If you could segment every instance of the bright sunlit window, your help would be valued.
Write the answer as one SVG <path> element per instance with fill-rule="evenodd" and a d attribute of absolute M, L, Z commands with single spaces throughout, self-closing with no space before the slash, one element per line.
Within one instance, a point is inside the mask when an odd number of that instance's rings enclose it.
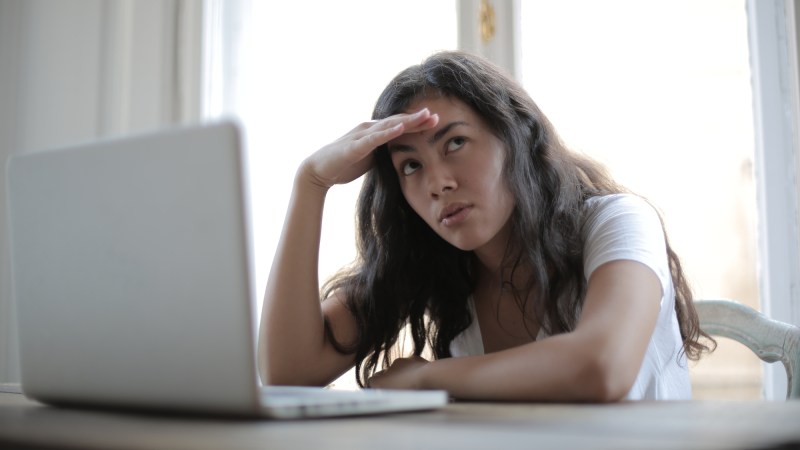
<path fill-rule="evenodd" d="M 671 241 L 695 289 L 696 298 L 730 298 L 759 308 L 756 274 L 755 197 L 752 176 L 754 141 L 746 10 L 744 1 L 716 0 L 677 0 L 666 2 L 633 0 L 521 2 L 521 67 L 524 86 L 554 124 L 568 145 L 605 162 L 620 182 L 651 200 L 662 210 Z M 693 373 L 696 397 L 702 397 L 705 386 L 733 386 L 726 396 L 760 397 L 761 363 L 746 348 L 721 343 L 711 365 L 701 362 Z"/>
<path fill-rule="evenodd" d="M 569 146 L 603 161 L 623 184 L 653 201 L 662 211 L 673 246 L 680 255 L 699 298 L 732 298 L 758 308 L 755 262 L 755 200 L 752 181 L 753 126 L 746 16 L 744 1 L 714 0 L 677 0 L 670 2 L 631 0 L 579 0 L 567 1 L 520 1 L 520 81 L 551 120 Z M 305 157 L 369 118 L 375 101 L 387 82 L 399 71 L 438 50 L 458 48 L 456 1 L 411 0 L 400 2 L 346 0 L 331 2 L 240 2 L 247 7 L 234 71 L 237 78 L 230 103 L 246 127 L 250 166 L 257 292 L 263 294 L 297 167 Z M 360 181 L 331 189 L 326 201 L 319 269 L 321 282 L 355 258 L 354 208 Z M 696 395 L 702 398 L 704 386 L 737 379 L 737 396 L 760 396 L 761 365 L 748 352 L 724 347 L 720 363 L 693 371 Z"/>
<path fill-rule="evenodd" d="M 366 0 L 348 0 L 331 2 L 252 2 L 252 9 L 247 15 L 240 59 L 237 111 L 247 128 L 251 176 L 257 291 L 263 293 L 291 190 L 294 174 L 301 161 L 313 152 L 344 134 L 360 123 L 370 119 L 374 103 L 386 84 L 399 72 L 410 65 L 419 63 L 428 55 L 438 50 L 455 49 L 457 44 L 456 3 L 452 1 L 411 0 L 400 2 L 378 2 Z M 325 208 L 319 270 L 321 282 L 355 258 L 354 206 L 360 184 L 358 180 L 346 186 L 336 186 L 329 192 Z"/>

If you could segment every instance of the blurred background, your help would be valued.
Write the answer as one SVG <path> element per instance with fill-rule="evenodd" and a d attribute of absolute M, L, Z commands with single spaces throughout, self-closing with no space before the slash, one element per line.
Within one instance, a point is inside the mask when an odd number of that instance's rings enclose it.
<path fill-rule="evenodd" d="M 731 298 L 761 310 L 756 162 L 758 136 L 753 89 L 753 18 L 745 0 L 565 0 L 422 0 L 384 1 L 352 0 L 285 2 L 198 0 L 141 1 L 65 0 L 60 2 L 0 0 L 0 156 L 43 149 L 97 137 L 143 131 L 168 125 L 235 116 L 245 125 L 250 171 L 258 309 L 281 228 L 295 170 L 303 158 L 370 117 L 376 97 L 395 74 L 438 50 L 458 48 L 481 53 L 501 64 L 523 84 L 571 148 L 604 162 L 621 183 L 650 199 L 661 210 L 671 243 L 682 259 L 697 298 Z M 695 398 L 761 398 L 765 396 L 763 364 L 742 345 L 720 338 L 718 352 L 691 366 Z M 354 259 L 354 205 L 360 181 L 330 191 L 323 226 L 320 275 L 322 281 Z M 0 279 L 0 382 L 19 379 L 4 227 Z"/>

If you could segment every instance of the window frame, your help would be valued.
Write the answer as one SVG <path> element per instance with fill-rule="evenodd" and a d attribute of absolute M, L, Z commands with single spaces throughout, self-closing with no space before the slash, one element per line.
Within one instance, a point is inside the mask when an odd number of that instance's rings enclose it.
<path fill-rule="evenodd" d="M 753 103 L 755 138 L 755 173 L 758 214 L 758 276 L 762 309 L 769 318 L 800 325 L 800 254 L 798 219 L 798 157 L 797 153 L 799 108 L 798 89 L 796 8 L 794 0 L 747 0 L 747 6 L 753 89 Z M 785 399 L 786 380 L 781 368 L 765 364 L 764 390 L 767 399 Z"/>

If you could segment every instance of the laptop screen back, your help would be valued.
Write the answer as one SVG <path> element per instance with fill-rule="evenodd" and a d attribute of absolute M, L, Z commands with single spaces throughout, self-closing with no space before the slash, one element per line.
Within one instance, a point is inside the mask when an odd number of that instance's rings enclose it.
<path fill-rule="evenodd" d="M 243 157 L 237 125 L 228 122 L 176 129 L 127 139 L 106 140 L 73 147 L 11 157 L 8 166 L 8 188 L 14 294 L 18 312 L 22 383 L 25 394 L 48 402 L 79 403 L 152 407 L 160 402 L 170 407 L 201 408 L 212 405 L 219 411 L 257 407 L 254 354 L 253 281 Z"/>

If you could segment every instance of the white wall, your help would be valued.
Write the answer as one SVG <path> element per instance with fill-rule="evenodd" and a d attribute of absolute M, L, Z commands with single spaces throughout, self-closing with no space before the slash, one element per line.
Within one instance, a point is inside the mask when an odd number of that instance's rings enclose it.
<path fill-rule="evenodd" d="M 201 0 L 107 0 L 0 0 L 0 161 L 5 161 L 10 154 L 29 152 L 78 142 L 98 137 L 150 129 L 172 123 L 194 120 L 199 118 L 201 34 Z M 13 382 L 19 380 L 16 333 L 11 292 L 5 192 L 5 169 L 0 177 L 3 194 L 0 198 L 0 382 Z"/>

